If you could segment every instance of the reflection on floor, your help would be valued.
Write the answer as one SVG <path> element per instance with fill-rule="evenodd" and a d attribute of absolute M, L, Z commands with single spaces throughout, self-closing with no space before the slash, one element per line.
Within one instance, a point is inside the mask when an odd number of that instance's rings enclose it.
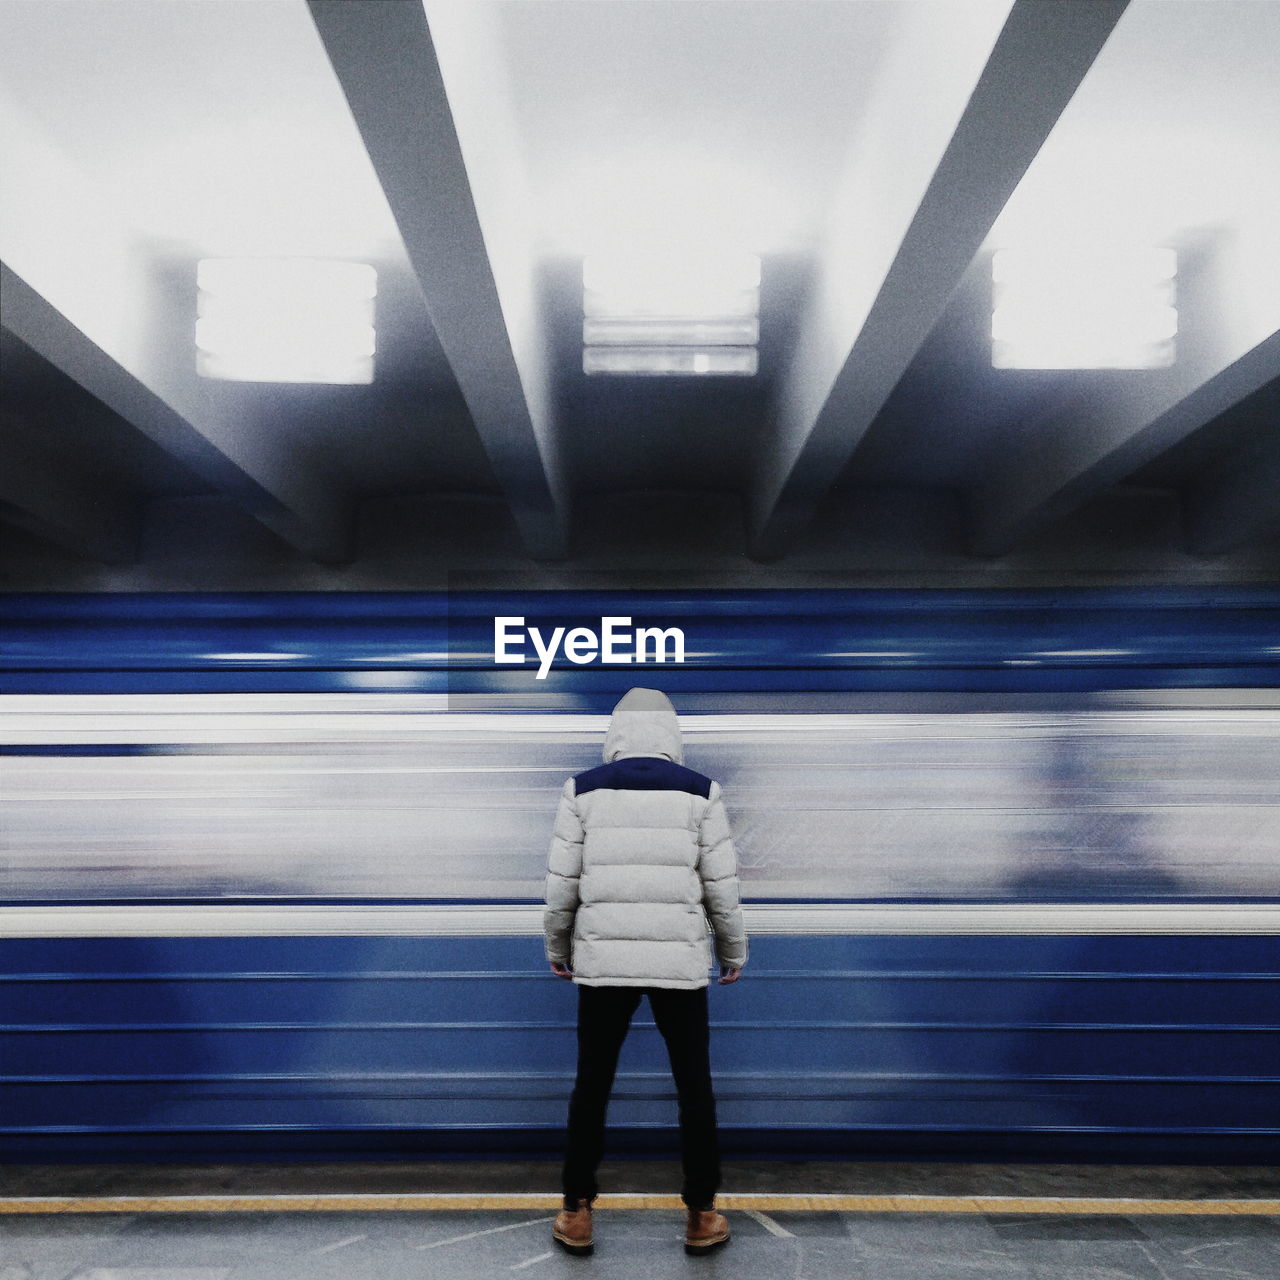
<path fill-rule="evenodd" d="M 268 1164 L 0 1165 L 0 1280 L 461 1280 L 493 1276 L 653 1278 L 692 1275 L 752 1280 L 1231 1280 L 1276 1280 L 1280 1275 L 1280 1170 L 1272 1166 L 1144 1166 L 784 1161 L 726 1161 L 723 1205 L 729 1212 L 734 1237 L 725 1251 L 707 1258 L 686 1258 L 682 1246 L 683 1219 L 671 1194 L 679 1186 L 679 1166 L 671 1161 L 607 1161 L 600 1172 L 607 1199 L 643 1207 L 598 1209 L 594 1258 L 572 1258 L 553 1247 L 549 1227 L 559 1169 L 552 1161 L 385 1161 Z M 207 1213 L 175 1197 L 202 1197 Z M 453 1207 L 461 1193 L 477 1208 Z"/>
<path fill-rule="evenodd" d="M 732 1274 L 736 1280 L 843 1280 L 854 1275 L 886 1280 L 1023 1280 L 1274 1280 L 1280 1272 L 1280 1215 L 1121 1215 L 868 1213 L 742 1210 L 731 1214 L 734 1237 L 727 1249 L 709 1259 L 684 1257 L 681 1214 L 670 1210 L 615 1210 L 596 1213 L 596 1255 L 589 1261 L 570 1257 L 552 1247 L 548 1212 L 488 1211 L 279 1213 L 250 1212 L 135 1214 L 74 1213 L 5 1215 L 0 1221 L 0 1280 L 400 1280 L 501 1275 L 646 1277 Z"/>

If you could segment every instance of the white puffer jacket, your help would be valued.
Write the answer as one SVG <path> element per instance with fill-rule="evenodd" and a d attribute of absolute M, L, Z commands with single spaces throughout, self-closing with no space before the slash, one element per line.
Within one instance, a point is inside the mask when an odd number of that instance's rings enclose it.
<path fill-rule="evenodd" d="M 709 984 L 708 920 L 713 931 L 719 964 L 732 968 L 746 963 L 747 947 L 740 906 L 736 859 L 718 783 L 683 766 L 681 741 L 674 706 L 659 690 L 631 689 L 615 707 L 604 745 L 605 764 L 568 780 L 562 793 L 550 852 L 544 927 L 548 960 L 572 966 L 576 981 L 587 985 L 697 988 Z"/>

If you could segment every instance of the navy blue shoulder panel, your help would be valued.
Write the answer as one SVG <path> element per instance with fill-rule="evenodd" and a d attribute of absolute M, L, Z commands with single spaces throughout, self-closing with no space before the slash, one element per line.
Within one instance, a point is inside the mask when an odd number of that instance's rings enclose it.
<path fill-rule="evenodd" d="M 575 793 L 580 796 L 597 789 L 659 790 L 679 791 L 709 799 L 711 779 L 662 757 L 634 756 L 607 763 L 575 776 Z"/>

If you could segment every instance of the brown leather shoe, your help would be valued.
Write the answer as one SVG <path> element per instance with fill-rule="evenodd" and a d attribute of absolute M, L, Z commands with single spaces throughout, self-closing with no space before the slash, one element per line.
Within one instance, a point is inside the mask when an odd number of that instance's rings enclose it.
<path fill-rule="evenodd" d="M 553 1221 L 553 1240 L 569 1253 L 578 1256 L 590 1256 L 593 1252 L 592 1223 L 592 1212 L 588 1200 L 579 1200 L 575 1210 L 562 1209 Z"/>
<path fill-rule="evenodd" d="M 729 1224 L 726 1216 L 711 1210 L 691 1210 L 687 1211 L 687 1221 L 685 1241 L 685 1254 L 693 1256 L 697 1256 L 709 1253 L 727 1243 L 730 1236 Z"/>

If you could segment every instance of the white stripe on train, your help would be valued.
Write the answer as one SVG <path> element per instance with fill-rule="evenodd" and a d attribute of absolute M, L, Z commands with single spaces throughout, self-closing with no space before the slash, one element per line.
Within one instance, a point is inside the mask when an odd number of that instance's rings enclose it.
<path fill-rule="evenodd" d="M 535 905 L 428 905 L 406 904 L 346 905 L 299 902 L 274 905 L 206 904 L 45 905 L 0 907 L 0 937 L 425 936 L 541 937 L 542 907 Z M 1280 905 L 1239 903 L 1074 904 L 879 904 L 743 905 L 748 935 L 1065 935 L 1280 935 Z"/>

